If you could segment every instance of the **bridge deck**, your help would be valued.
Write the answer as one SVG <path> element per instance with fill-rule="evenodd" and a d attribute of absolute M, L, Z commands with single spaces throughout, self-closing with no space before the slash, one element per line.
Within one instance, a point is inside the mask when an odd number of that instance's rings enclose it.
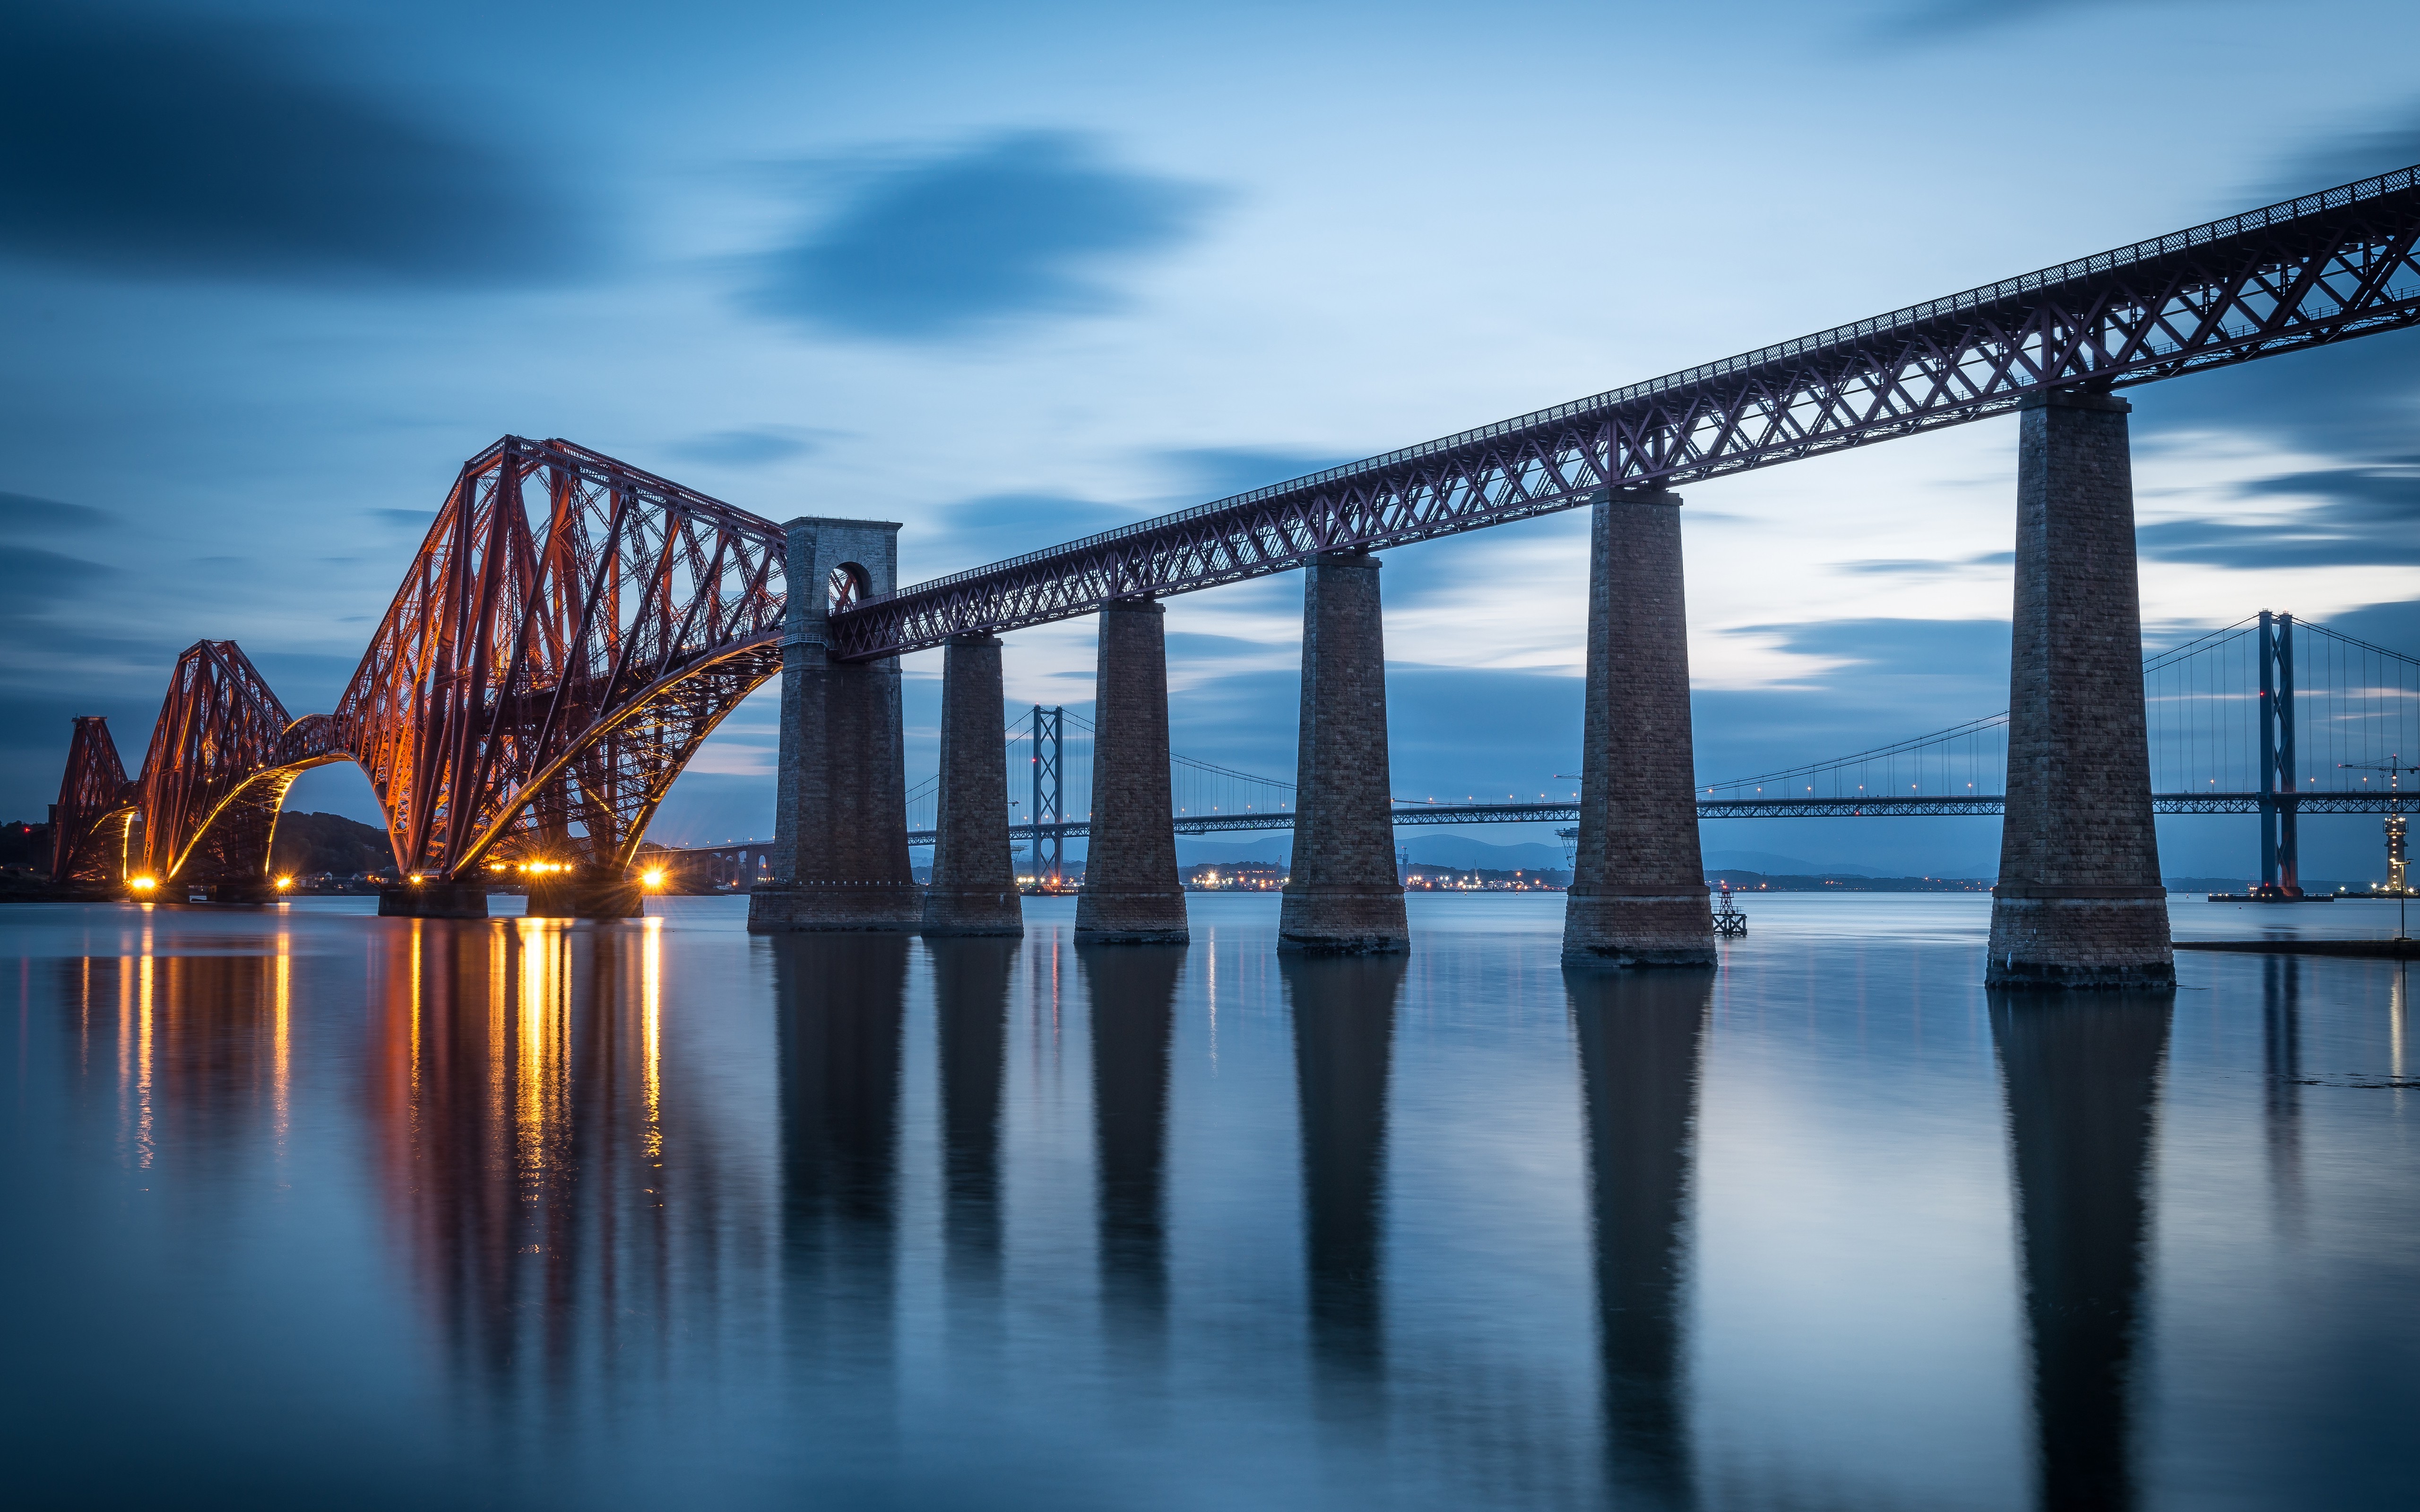
<path fill-rule="evenodd" d="M 2030 393 L 2061 387 L 2121 388 L 2420 321 L 2420 168 L 2408 168 L 2009 279 L 875 597 L 831 616 L 834 654 L 851 660 L 932 648 L 954 633 L 1001 631 L 1092 613 L 1112 598 L 1187 592 L 1295 568 L 1317 551 L 1401 545 L 1591 503 L 1612 489 L 1679 485 L 1978 419 L 2013 409 Z"/>

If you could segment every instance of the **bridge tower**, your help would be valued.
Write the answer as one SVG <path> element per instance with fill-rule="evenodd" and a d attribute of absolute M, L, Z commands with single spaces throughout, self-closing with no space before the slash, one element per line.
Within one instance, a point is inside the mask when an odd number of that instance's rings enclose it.
<path fill-rule="evenodd" d="M 1711 966 L 1716 962 L 1711 904 L 1705 886 L 1697 816 L 1679 496 L 1654 489 L 1615 491 L 1593 506 L 1581 806 L 1563 939 L 1563 960 L 1627 966 Z"/>
<path fill-rule="evenodd" d="M 2007 797 L 1986 980 L 1991 985 L 2075 988 L 2169 987 L 2175 979 L 2151 803 L 2126 402 L 2104 393 L 2055 390 L 2032 396 L 2022 405 Z"/>
<path fill-rule="evenodd" d="M 828 622 L 831 610 L 897 588 L 896 523 L 799 517 L 785 523 L 785 600 L 773 879 L 752 891 L 749 928 L 753 933 L 807 931 L 914 931 L 923 923 L 923 900 L 910 870 L 906 834 L 904 755 L 899 666 L 896 656 L 845 662 L 831 657 Z M 985 717 L 996 720 L 997 701 Z"/>

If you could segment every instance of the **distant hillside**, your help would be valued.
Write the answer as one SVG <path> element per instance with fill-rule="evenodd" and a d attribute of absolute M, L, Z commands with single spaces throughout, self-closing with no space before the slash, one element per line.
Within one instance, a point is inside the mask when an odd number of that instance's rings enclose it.
<path fill-rule="evenodd" d="M 326 872 L 348 877 L 364 872 L 386 872 L 394 870 L 393 853 L 384 830 L 334 813 L 288 811 L 279 817 L 272 849 L 271 871 L 279 875 L 312 875 Z"/>
<path fill-rule="evenodd" d="M 0 867 L 29 867 L 46 870 L 50 863 L 49 847 L 49 829 L 47 825 L 23 821 L 11 821 L 0 827 Z"/>

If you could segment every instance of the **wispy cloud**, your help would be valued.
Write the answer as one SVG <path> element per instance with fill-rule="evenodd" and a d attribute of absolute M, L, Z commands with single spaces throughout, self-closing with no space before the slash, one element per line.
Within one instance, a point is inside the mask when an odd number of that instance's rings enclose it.
<path fill-rule="evenodd" d="M 690 437 L 671 445 L 672 454 L 685 460 L 732 467 L 756 467 L 812 454 L 819 449 L 824 433 L 795 426 L 762 425 L 714 431 Z"/>
<path fill-rule="evenodd" d="M 2165 521 L 2140 527 L 2136 535 L 2142 555 L 2159 560 L 2253 570 L 2307 567 L 2420 563 L 2420 465 L 2404 464 L 2300 471 L 2258 480 L 2241 486 L 2240 494 L 2257 500 L 2307 501 L 2289 512 L 2257 519 L 2206 517 Z"/>
<path fill-rule="evenodd" d="M 107 512 L 84 505 L 10 492 L 0 492 L 0 536 L 46 535 L 97 531 L 117 523 L 116 517 Z"/>
<path fill-rule="evenodd" d="M 1115 307 L 1118 296 L 1110 276 L 1119 268 L 1181 244 L 1197 231 L 1212 195 L 1200 185 L 1112 165 L 1090 138 L 1071 134 L 1033 132 L 996 136 L 949 153 L 915 159 L 874 158 L 825 169 L 854 183 L 839 206 L 793 244 L 767 257 L 753 299 L 759 309 L 848 334 L 891 341 L 931 341 L 964 337 L 1015 317 L 1095 314 Z"/>

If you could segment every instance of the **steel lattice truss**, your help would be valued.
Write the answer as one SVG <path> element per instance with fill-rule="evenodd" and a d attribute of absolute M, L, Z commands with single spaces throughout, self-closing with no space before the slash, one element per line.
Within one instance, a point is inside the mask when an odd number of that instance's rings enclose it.
<path fill-rule="evenodd" d="M 854 660 L 939 646 L 950 634 L 1000 631 L 1083 615 L 1116 598 L 1192 591 L 1297 567 L 1317 551 L 1395 546 L 1596 502 L 1612 487 L 1655 489 L 1984 418 L 2049 388 L 2121 388 L 2420 322 L 2420 187 L 2415 167 L 2216 222 L 923 584 L 833 614 L 834 654 Z"/>
<path fill-rule="evenodd" d="M 286 735 L 292 719 L 259 672 L 233 641 L 202 640 L 180 655 L 153 731 L 137 787 L 142 813 L 141 864 L 144 873 L 162 878 L 217 879 L 264 875 L 279 805 L 298 771 L 332 756 L 296 764 L 287 760 Z"/>
<path fill-rule="evenodd" d="M 52 879 L 58 883 L 116 883 L 125 875 L 131 825 L 138 810 L 138 798 L 102 717 L 77 717 L 60 794 L 51 817 Z"/>
<path fill-rule="evenodd" d="M 779 670 L 783 533 L 771 522 L 565 441 L 504 439 L 465 465 L 323 737 L 363 764 L 384 808 L 402 869 L 449 876 L 494 856 L 536 850 L 570 861 L 627 867 L 657 803 L 703 739 L 746 694 Z"/>
<path fill-rule="evenodd" d="M 655 807 L 707 733 L 779 666 L 784 535 L 771 522 L 569 443 L 506 438 L 466 463 L 334 713 L 293 720 L 233 641 L 201 641 L 180 658 L 139 783 L 101 799 L 116 755 L 79 732 L 61 801 L 88 833 L 113 813 L 141 809 L 146 870 L 163 879 L 259 875 L 266 871 L 275 812 L 292 778 L 309 766 L 349 758 L 365 768 L 384 810 L 399 870 L 450 877 L 497 858 L 533 851 L 573 864 L 628 867 Z"/>

